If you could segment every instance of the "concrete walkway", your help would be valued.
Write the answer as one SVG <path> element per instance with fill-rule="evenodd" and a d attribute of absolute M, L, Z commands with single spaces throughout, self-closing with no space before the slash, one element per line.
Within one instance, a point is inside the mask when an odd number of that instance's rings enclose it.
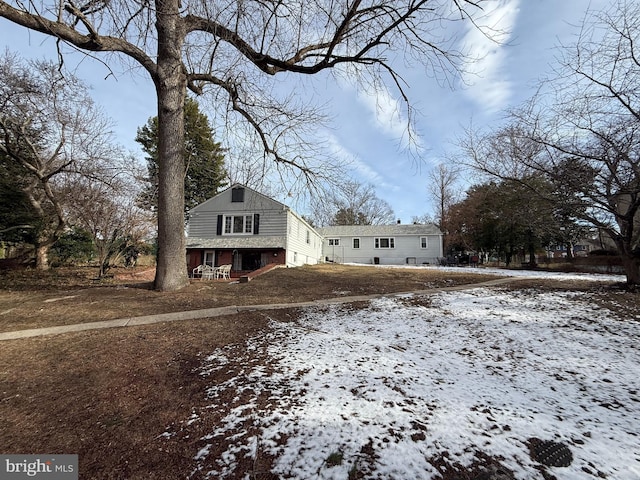
<path fill-rule="evenodd" d="M 410 294 L 421 295 L 427 295 L 441 292 L 465 290 L 499 285 L 527 279 L 529 277 L 507 277 L 474 284 L 459 285 L 450 287 L 443 287 L 417 291 L 342 297 L 295 303 L 253 305 L 245 306 L 231 306 L 160 314 L 126 318 L 103 321 L 6 332 L 0 332 L 0 341 L 84 331 L 89 330 L 145 325 L 157 323 L 190 320 L 205 318 L 212 318 L 227 315 L 233 315 L 248 311 L 264 311 L 291 308 L 300 308 L 327 305 L 333 305 L 364 301 L 385 297 L 393 297 Z"/>

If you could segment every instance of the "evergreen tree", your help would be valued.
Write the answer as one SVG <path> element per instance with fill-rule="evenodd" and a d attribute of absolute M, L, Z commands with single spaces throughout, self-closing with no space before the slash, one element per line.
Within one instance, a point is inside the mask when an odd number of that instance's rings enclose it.
<path fill-rule="evenodd" d="M 226 171 L 224 167 L 224 149 L 213 138 L 213 132 L 206 115 L 200 112 L 197 101 L 187 97 L 184 108 L 185 136 L 185 148 L 184 152 L 185 164 L 184 182 L 185 186 L 185 214 L 192 208 L 213 196 L 225 185 Z M 138 129 L 136 139 L 141 146 L 146 155 L 147 167 L 147 185 L 139 197 L 139 204 L 142 208 L 156 212 L 158 205 L 158 116 L 149 119 L 146 125 Z"/>
<path fill-rule="evenodd" d="M 19 165 L 0 150 L 0 241 L 6 241 L 18 243 L 34 243 L 34 234 L 39 222 L 37 215 L 23 190 L 23 173 Z"/>

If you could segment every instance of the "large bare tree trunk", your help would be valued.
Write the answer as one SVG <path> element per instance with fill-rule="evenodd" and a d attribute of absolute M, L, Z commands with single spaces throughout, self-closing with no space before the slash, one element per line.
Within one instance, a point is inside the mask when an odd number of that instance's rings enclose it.
<path fill-rule="evenodd" d="M 620 253 L 622 264 L 627 280 L 627 285 L 632 286 L 636 286 L 640 285 L 640 257 L 634 254 L 633 250 L 629 242 L 624 239 L 619 239 L 615 242 Z"/>
<path fill-rule="evenodd" d="M 163 291 L 177 290 L 188 284 L 185 243 L 184 220 L 184 182 L 176 180 L 184 178 L 184 116 L 183 112 L 187 81 L 181 57 L 184 34 L 179 13 L 179 0 L 157 1 L 158 56 L 157 74 L 155 78 L 158 103 L 158 153 L 159 161 L 158 184 L 158 261 L 155 280 L 155 289 Z"/>
<path fill-rule="evenodd" d="M 38 270 L 48 270 L 49 268 L 48 251 L 49 253 L 49 245 L 45 243 L 38 243 L 35 248 L 36 268 Z"/>
<path fill-rule="evenodd" d="M 38 217 L 43 220 L 43 224 L 36 235 L 35 244 L 35 268 L 38 270 L 48 270 L 50 266 L 49 263 L 49 251 L 66 225 L 64 219 L 61 207 L 56 198 L 52 193 L 50 185 L 37 179 L 33 179 L 32 183 L 28 187 L 23 190 L 35 212 L 37 212 Z M 35 189 L 40 182 L 48 196 L 57 214 L 54 225 L 45 226 L 47 215 L 40 200 L 36 196 Z"/>
<path fill-rule="evenodd" d="M 633 256 L 623 256 L 622 260 L 623 266 L 627 280 L 627 285 L 634 286 L 640 285 L 640 258 Z"/>

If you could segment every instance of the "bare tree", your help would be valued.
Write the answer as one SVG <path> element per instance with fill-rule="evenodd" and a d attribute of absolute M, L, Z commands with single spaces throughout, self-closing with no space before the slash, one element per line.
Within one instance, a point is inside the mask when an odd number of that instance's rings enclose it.
<path fill-rule="evenodd" d="M 55 63 L 41 61 L 24 63 L 17 56 L 6 53 L 0 60 L 0 149 L 3 161 L 10 163 L 15 176 L 13 180 L 23 191 L 38 221 L 29 227 L 34 231 L 37 269 L 48 269 L 48 250 L 67 226 L 63 197 L 59 187 L 66 177 L 80 175 L 94 164 L 109 158 L 116 150 L 110 142 L 109 123 L 87 95 L 86 87 L 76 78 L 69 74 L 62 75 Z"/>
<path fill-rule="evenodd" d="M 466 130 L 463 137 L 458 139 L 458 144 L 463 153 L 463 157 L 459 159 L 461 163 L 481 173 L 491 176 L 497 176 L 514 181 L 534 175 L 538 172 L 536 165 L 541 162 L 541 158 L 544 154 L 544 149 L 529 136 L 526 127 L 516 122 L 487 132 L 475 130 L 470 127 Z"/>
<path fill-rule="evenodd" d="M 312 204 L 312 219 L 314 224 L 319 226 L 336 225 L 377 225 L 393 223 L 395 219 L 395 215 L 391 207 L 388 203 L 376 196 L 374 185 L 365 185 L 353 180 L 344 182 L 338 187 L 318 198 Z"/>
<path fill-rule="evenodd" d="M 429 182 L 427 186 L 429 192 L 432 198 L 436 203 L 436 207 L 435 220 L 441 231 L 445 232 L 447 223 L 447 213 L 452 205 L 459 199 L 459 190 L 457 184 L 459 179 L 460 171 L 459 167 L 439 162 L 438 166 L 429 172 L 428 177 Z"/>
<path fill-rule="evenodd" d="M 628 284 L 640 285 L 640 52 L 636 43 L 640 35 L 640 3 L 620 0 L 607 10 L 592 13 L 585 22 L 574 45 L 563 47 L 559 60 L 558 75 L 551 83 L 553 99 L 550 109 L 537 108 L 534 115 L 519 113 L 516 118 L 525 125 L 534 140 L 545 148 L 544 164 L 535 164 L 551 177 L 582 211 L 582 218 L 607 233 L 615 243 L 622 258 Z"/>
<path fill-rule="evenodd" d="M 153 231 L 153 216 L 150 212 L 140 209 L 136 203 L 136 194 L 139 188 L 131 184 L 131 177 L 117 176 L 107 183 L 102 181 L 91 181 L 85 177 L 77 179 L 66 187 L 66 202 L 68 214 L 68 223 L 73 226 L 82 228 L 90 233 L 97 251 L 100 270 L 98 276 L 103 276 L 111 266 L 116 264 L 122 257 L 128 247 L 133 247 L 150 237 Z"/>
<path fill-rule="evenodd" d="M 451 22 L 466 21 L 487 2 L 483 0 L 414 0 L 407 2 L 380 0 L 225 2 L 209 2 L 202 0 L 158 0 L 134 4 L 121 0 L 76 3 L 71 1 L 55 0 L 26 4 L 17 0 L 0 1 L 0 16 L 12 22 L 54 37 L 86 51 L 120 53 L 144 68 L 153 80 L 158 99 L 159 143 L 158 261 L 155 285 L 159 290 L 175 290 L 187 284 L 183 224 L 183 185 L 179 180 L 184 169 L 183 148 L 183 106 L 187 88 L 197 94 L 209 93 L 220 110 L 226 110 L 232 119 L 238 117 L 252 127 L 255 137 L 267 155 L 280 164 L 295 167 L 303 179 L 312 179 L 314 172 L 307 162 L 310 157 L 303 152 L 295 152 L 289 147 L 307 141 L 297 128 L 310 126 L 307 106 L 298 104 L 295 96 L 281 101 L 272 101 L 275 89 L 271 78 L 277 75 L 294 74 L 310 75 L 342 66 L 341 73 L 357 75 L 374 89 L 387 78 L 406 100 L 402 79 L 388 59 L 394 56 L 393 51 L 407 52 L 434 74 L 457 71 L 462 59 L 445 27 Z"/>
<path fill-rule="evenodd" d="M 539 94 L 522 108 L 511 113 L 511 126 L 485 136 L 470 136 L 464 146 L 476 165 L 485 172 L 504 178 L 518 179 L 543 176 L 555 185 L 552 194 L 558 208 L 565 209 L 561 213 L 585 222 L 608 234 L 615 243 L 623 261 L 628 284 L 640 285 L 640 52 L 636 43 L 640 33 L 640 3 L 623 0 L 619 0 L 607 10 L 589 13 L 574 44 L 561 46 L 555 76 L 541 86 Z M 509 155 L 499 155 L 500 149 L 496 145 L 509 149 Z M 536 189 L 529 181 L 528 187 Z"/>
<path fill-rule="evenodd" d="M 437 221 L 435 220 L 431 214 L 427 213 L 424 214 L 411 217 L 411 222 L 414 224 L 432 224 L 437 225 Z"/>

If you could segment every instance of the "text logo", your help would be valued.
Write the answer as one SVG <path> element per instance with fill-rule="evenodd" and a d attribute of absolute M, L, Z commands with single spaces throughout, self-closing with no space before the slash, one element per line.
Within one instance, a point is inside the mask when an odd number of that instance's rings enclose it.
<path fill-rule="evenodd" d="M 29 479 L 64 480 L 78 480 L 78 455 L 44 455 L 0 455 L 0 478 L 8 480 Z"/>

